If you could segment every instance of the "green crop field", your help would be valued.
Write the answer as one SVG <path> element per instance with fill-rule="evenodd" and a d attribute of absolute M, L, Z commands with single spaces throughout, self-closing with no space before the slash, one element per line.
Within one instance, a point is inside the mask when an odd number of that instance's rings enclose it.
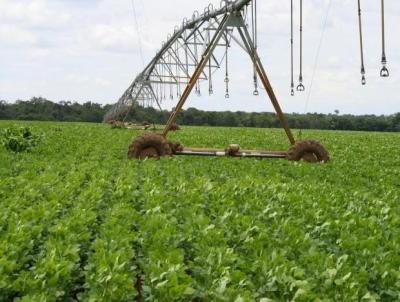
<path fill-rule="evenodd" d="M 109 125 L 93 124 L 14 122 L 0 122 L 0 132 L 9 127 L 29 126 L 42 139 L 30 152 L 14 153 L 0 146 L 0 301 L 326 301 L 400 301 L 400 134 L 306 131 L 303 136 L 317 139 L 324 143 L 330 152 L 333 161 L 324 165 L 290 162 L 283 160 L 263 160 L 235 158 L 174 157 L 159 160 L 127 161 L 127 146 L 139 132 L 134 130 L 110 129 Z M 282 130 L 256 129 L 197 128 L 183 127 L 182 131 L 173 134 L 171 138 L 191 147 L 225 147 L 232 142 L 247 148 L 288 149 L 288 143 Z"/>

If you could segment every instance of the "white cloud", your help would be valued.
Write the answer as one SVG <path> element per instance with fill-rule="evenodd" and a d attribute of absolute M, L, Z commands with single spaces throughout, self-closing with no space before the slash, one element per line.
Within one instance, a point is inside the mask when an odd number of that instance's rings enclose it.
<path fill-rule="evenodd" d="M 59 11 L 55 11 L 49 8 L 49 1 L 43 0 L 0 0 L 0 17 L 3 21 L 1 22 L 14 23 L 18 22 L 19 26 L 42 27 L 49 28 L 64 24 L 70 20 L 70 15 L 65 13 L 61 10 Z"/>
<path fill-rule="evenodd" d="M 0 98 L 10 100 L 29 97 L 40 94 L 55 100 L 70 99 L 83 101 L 90 100 L 109 102 L 116 101 L 142 67 L 139 51 L 139 38 L 134 21 L 131 0 L 0 0 L 0 56 L 1 60 L 0 81 Z M 356 2 L 352 0 L 333 1 L 317 67 L 309 104 L 309 111 L 331 112 L 335 109 L 352 113 L 388 113 L 400 111 L 400 102 L 397 91 L 400 81 L 400 46 L 398 21 L 400 17 L 400 1 L 387 2 L 387 48 L 391 78 L 384 81 L 377 76 L 380 66 L 379 2 L 373 1 L 363 1 L 366 59 L 368 75 L 368 87 L 361 87 L 359 71 L 360 67 Z M 293 98 L 289 96 L 290 59 L 289 44 L 289 0 L 259 1 L 260 55 L 264 61 L 275 90 L 286 111 L 302 111 L 307 100 L 308 91 Z M 189 1 L 185 0 L 134 0 L 139 24 L 140 39 L 146 63 L 150 60 L 175 25 L 179 25 L 184 17 L 190 17 L 195 9 L 202 12 L 210 0 Z M 191 98 L 188 104 L 207 109 L 256 110 L 272 110 L 264 98 L 253 98 L 252 93 L 251 64 L 246 60 L 242 60 L 243 54 L 238 52 L 231 56 L 231 61 L 232 97 L 229 101 L 224 99 L 223 72 L 215 77 L 216 94 L 210 98 L 204 95 L 204 99 Z M 310 88 L 316 54 L 328 0 L 305 0 L 304 40 L 305 49 L 304 60 L 304 72 L 306 88 Z M 298 74 L 298 36 L 296 35 L 296 59 L 295 63 L 296 79 Z M 376 99 L 386 99 L 388 105 L 377 103 Z M 214 6 L 219 7 L 220 0 L 213 0 Z M 296 34 L 298 15 L 296 10 Z"/>
<path fill-rule="evenodd" d="M 104 78 L 98 77 L 93 78 L 86 75 L 76 74 L 70 74 L 65 77 L 65 81 L 66 81 L 74 85 L 83 85 L 94 84 L 100 86 L 110 86 L 112 83 Z"/>
<path fill-rule="evenodd" d="M 96 24 L 89 27 L 85 36 L 87 40 L 90 44 L 92 48 L 107 50 L 114 52 L 133 52 L 136 50 L 136 46 L 135 41 L 137 41 L 137 37 L 133 30 L 131 26 L 124 24 Z"/>
<path fill-rule="evenodd" d="M 0 40 L 2 41 L 3 47 L 4 45 L 15 46 L 26 46 L 28 47 L 34 45 L 37 41 L 37 36 L 32 32 L 28 30 L 26 30 L 15 25 L 10 25 L 6 24 L 4 25 L 0 24 Z"/>

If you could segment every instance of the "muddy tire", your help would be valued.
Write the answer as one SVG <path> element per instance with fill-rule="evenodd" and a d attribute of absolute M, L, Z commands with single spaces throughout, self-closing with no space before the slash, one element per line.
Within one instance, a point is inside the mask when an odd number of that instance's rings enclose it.
<path fill-rule="evenodd" d="M 289 150 L 287 154 L 287 159 L 290 161 L 298 161 L 303 160 L 312 163 L 321 163 L 328 162 L 330 159 L 328 152 L 322 144 L 314 140 L 303 140 L 295 143 Z"/>
<path fill-rule="evenodd" d="M 182 146 L 179 142 L 171 142 L 169 143 L 170 147 L 170 148 L 172 152 L 172 154 L 177 154 L 175 153 L 180 152 L 184 150 L 183 144 Z"/>
<path fill-rule="evenodd" d="M 171 125 L 169 129 L 169 131 L 177 131 L 181 130 L 181 129 L 179 125 L 174 123 L 174 124 Z"/>
<path fill-rule="evenodd" d="M 170 146 L 166 140 L 162 135 L 151 133 L 137 136 L 129 147 L 128 154 L 128 159 L 138 159 L 142 160 L 148 158 L 158 158 L 171 155 L 172 152 Z"/>

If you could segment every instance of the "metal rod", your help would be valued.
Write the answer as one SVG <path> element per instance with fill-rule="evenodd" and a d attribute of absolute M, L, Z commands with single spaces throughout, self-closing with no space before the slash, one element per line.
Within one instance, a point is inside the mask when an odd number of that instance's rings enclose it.
<path fill-rule="evenodd" d="M 214 55 L 213 53 L 211 56 L 211 57 L 214 62 L 218 67 L 219 68 L 220 68 L 219 63 L 217 59 Z M 205 41 L 206 44 L 207 39 L 206 41 L 206 36 L 205 38 L 199 30 L 198 34 L 199 32 L 199 36 Z M 217 44 L 216 46 L 218 46 Z"/>
<path fill-rule="evenodd" d="M 166 56 L 167 50 L 173 48 L 176 41 L 181 38 L 183 33 L 188 30 L 192 31 L 186 39 L 189 40 L 196 31 L 199 37 L 204 40 L 204 38 L 199 30 L 203 26 L 205 22 L 212 20 L 218 21 L 218 18 L 223 18 L 227 13 L 231 13 L 236 11 L 240 11 L 246 7 L 252 0 L 236 0 L 234 1 L 225 1 L 224 5 L 219 9 L 214 10 L 212 9 L 207 10 L 202 14 L 194 14 L 191 20 L 186 22 L 183 22 L 181 27 L 176 29 L 174 32 L 162 46 L 162 48 L 158 51 L 154 57 L 143 70 L 134 80 L 115 105 L 106 113 L 105 118 L 110 118 L 111 115 L 124 109 L 125 104 L 131 101 L 135 101 L 130 97 L 132 94 L 132 86 L 136 84 L 139 85 L 143 85 L 145 81 L 149 80 L 153 73 L 153 71 L 160 59 L 164 56 L 166 60 L 171 59 Z M 170 93 L 173 99 L 173 87 L 170 85 Z M 219 66 L 218 62 L 214 56 L 212 56 L 212 60 Z"/>
<path fill-rule="evenodd" d="M 153 87 L 150 85 L 149 84 L 149 88 L 152 94 L 155 99 L 157 105 L 160 111 L 162 111 L 162 107 L 161 106 L 158 98 L 154 91 Z"/>
<path fill-rule="evenodd" d="M 381 0 L 381 12 L 382 40 L 382 59 L 381 57 L 382 68 L 380 72 L 380 76 L 383 77 L 389 77 L 389 71 L 386 65 L 387 65 L 386 49 L 385 42 L 385 9 L 384 0 Z"/>
<path fill-rule="evenodd" d="M 295 92 L 294 94 L 294 40 L 293 35 L 294 37 L 293 31 L 294 33 L 294 29 L 293 14 L 294 16 L 293 9 L 293 0 L 291 0 L 291 36 L 290 40 L 291 46 L 291 96 L 294 96 Z"/>
<path fill-rule="evenodd" d="M 382 63 L 385 64 L 387 63 L 386 60 L 385 41 L 385 17 L 384 10 L 385 12 L 384 0 L 381 0 L 381 14 L 382 38 Z"/>
<path fill-rule="evenodd" d="M 287 120 L 282 110 L 268 78 L 265 70 L 259 57 L 257 52 L 254 47 L 250 34 L 246 26 L 245 26 L 243 18 L 241 18 L 241 22 L 242 26 L 238 28 L 239 33 L 242 38 L 244 43 L 249 48 L 249 52 L 253 54 L 249 57 L 251 57 L 262 82 L 267 93 L 282 125 L 291 144 L 294 145 L 296 141 L 295 140 L 293 135 L 291 131 Z"/>
<path fill-rule="evenodd" d="M 364 58 L 363 42 L 362 27 L 362 19 L 361 4 L 360 0 L 358 0 L 358 6 L 359 32 L 360 43 L 361 61 L 361 69 L 362 81 L 362 85 L 366 85 L 365 71 Z"/>
<path fill-rule="evenodd" d="M 125 122 L 127 118 L 133 107 L 134 106 L 130 106 L 128 109 L 128 110 L 123 120 L 123 122 Z M 136 92 L 135 99 L 137 99 L 138 98 L 144 87 L 143 86 Z M 130 93 L 133 93 L 133 89 L 132 87 L 132 92 Z M 131 97 L 133 97 L 132 94 Z"/>
<path fill-rule="evenodd" d="M 210 58 L 208 62 L 208 72 L 209 88 L 209 95 L 212 95 L 213 93 L 213 87 L 212 78 L 211 57 Z M 211 43 L 211 36 L 209 28 L 207 31 L 208 39 L 208 43 Z"/>
<path fill-rule="evenodd" d="M 236 44 L 246 52 L 247 52 L 247 50 L 244 45 L 240 42 L 240 40 L 235 37 L 231 32 L 232 31 L 227 31 L 227 34 L 231 40 L 232 39 L 235 43 L 236 41 Z M 220 22 L 216 21 L 217 24 L 220 24 L 218 23 Z M 221 45 L 224 46 L 226 45 Z"/>
<path fill-rule="evenodd" d="M 230 97 L 229 92 L 229 72 L 228 67 L 229 69 L 228 60 L 228 56 L 229 44 L 228 37 L 227 33 L 225 37 L 226 41 L 225 58 L 225 63 L 226 67 L 225 74 L 225 86 L 226 84 L 225 98 L 227 99 Z"/>
<path fill-rule="evenodd" d="M 296 90 L 301 92 L 305 91 L 305 88 L 303 84 L 303 0 L 300 0 L 300 64 L 299 83 L 296 89 Z"/>
<path fill-rule="evenodd" d="M 197 36 L 196 32 L 194 32 L 194 51 L 195 61 L 195 65 L 194 67 L 196 68 L 199 62 L 198 59 Z M 201 92 L 200 91 L 199 80 L 197 80 L 195 86 L 195 93 L 199 96 Z"/>
<path fill-rule="evenodd" d="M 172 78 L 176 81 L 178 81 L 177 77 L 174 75 L 172 69 L 169 67 L 173 66 L 172 61 L 172 56 L 169 56 L 168 58 L 169 62 L 167 63 L 163 57 L 160 58 L 160 62 L 161 61 L 165 63 L 163 64 L 166 68 L 168 70 L 169 76 L 162 76 L 164 77 L 168 77 Z"/>
<path fill-rule="evenodd" d="M 181 110 L 186 101 L 190 94 L 207 63 L 216 47 L 216 46 L 221 38 L 226 27 L 230 16 L 225 15 L 222 21 L 211 42 L 206 49 L 200 62 L 184 91 L 175 109 L 171 115 L 163 131 L 162 136 L 166 137 L 172 124 L 175 123 L 177 116 Z"/>
<path fill-rule="evenodd" d="M 210 149 L 190 148 L 186 148 L 182 151 L 179 151 L 173 154 L 175 155 L 196 156 L 219 156 L 223 157 L 224 156 L 228 157 L 257 158 L 274 158 L 279 159 L 286 158 L 288 152 L 282 151 L 278 151 L 256 150 L 241 150 L 236 153 L 230 154 L 225 151 L 227 150 L 219 149 Z"/>
<path fill-rule="evenodd" d="M 252 5 L 252 21 L 253 25 L 252 27 L 253 33 L 252 31 L 253 37 L 252 35 L 255 50 L 257 50 L 258 45 L 257 38 L 257 13 L 257 1 L 255 0 L 253 0 Z M 254 65 L 253 71 L 253 75 L 254 89 L 253 94 L 254 96 L 258 96 L 259 95 L 258 86 L 258 81 L 256 68 Z"/>

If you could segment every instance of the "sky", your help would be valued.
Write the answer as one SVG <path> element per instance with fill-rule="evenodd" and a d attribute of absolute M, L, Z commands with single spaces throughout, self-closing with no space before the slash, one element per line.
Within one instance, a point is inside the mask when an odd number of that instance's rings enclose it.
<path fill-rule="evenodd" d="M 11 101 L 39 96 L 55 101 L 91 101 L 104 104 L 116 102 L 135 77 L 152 58 L 175 25 L 181 24 L 183 18 L 192 16 L 194 10 L 202 11 L 209 4 L 209 0 L 132 0 L 136 9 L 138 28 L 136 27 L 131 0 L 0 0 L 0 100 Z M 400 111 L 400 1 L 386 1 L 386 18 L 387 54 L 391 76 L 385 80 L 379 77 L 381 51 L 380 14 L 380 0 L 362 0 L 367 86 L 362 87 L 360 81 L 360 51 L 358 33 L 357 0 L 304 0 L 304 78 L 306 92 L 290 97 L 290 0 L 258 0 L 259 36 L 259 53 L 278 98 L 285 112 L 309 112 L 332 113 L 337 110 L 344 114 L 391 114 Z M 214 79 L 215 94 L 210 97 L 205 92 L 201 98 L 193 95 L 185 106 L 208 110 L 255 111 L 273 111 L 272 107 L 264 92 L 258 98 L 252 95 L 252 67 L 244 52 L 239 48 L 232 50 L 230 65 L 231 75 L 230 99 L 225 99 L 224 69 Z M 299 74 L 298 43 L 298 16 L 299 0 L 295 0 L 295 78 Z M 332 1 L 318 57 L 317 52 L 329 1 Z M 176 104 L 176 100 L 163 103 L 163 108 L 170 109 Z M 217 8 L 221 2 L 217 0 L 212 2 Z M 144 55 L 142 61 L 139 44 Z"/>

